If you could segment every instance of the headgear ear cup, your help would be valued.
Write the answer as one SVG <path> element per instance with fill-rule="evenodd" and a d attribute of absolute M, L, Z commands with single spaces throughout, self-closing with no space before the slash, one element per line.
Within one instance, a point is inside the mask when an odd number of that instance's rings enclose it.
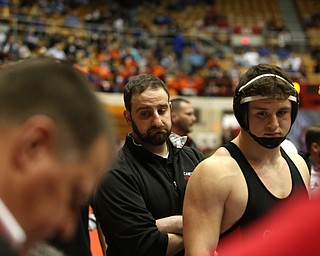
<path fill-rule="evenodd" d="M 245 97 L 243 90 L 242 92 L 236 91 L 234 96 L 233 103 L 233 111 L 236 118 L 240 126 L 246 130 L 250 129 L 249 128 L 248 119 L 248 103 L 240 104 L 241 99 Z"/>

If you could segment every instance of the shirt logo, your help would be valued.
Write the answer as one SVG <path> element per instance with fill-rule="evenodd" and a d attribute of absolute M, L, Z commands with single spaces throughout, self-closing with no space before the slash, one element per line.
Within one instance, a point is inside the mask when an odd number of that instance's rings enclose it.
<path fill-rule="evenodd" d="M 191 178 L 192 172 L 183 172 L 184 178 L 185 180 L 189 180 L 190 176 Z"/>

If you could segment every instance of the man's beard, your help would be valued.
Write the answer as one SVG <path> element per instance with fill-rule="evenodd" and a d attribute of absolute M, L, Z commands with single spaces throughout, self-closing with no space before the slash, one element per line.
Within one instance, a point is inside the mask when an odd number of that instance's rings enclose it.
<path fill-rule="evenodd" d="M 151 127 L 147 130 L 146 134 L 142 134 L 138 129 L 134 121 L 132 119 L 132 127 L 133 131 L 138 137 L 141 143 L 149 144 L 155 146 L 159 146 L 165 143 L 169 137 L 171 130 L 164 126 L 160 127 L 161 128 L 155 127 Z"/>

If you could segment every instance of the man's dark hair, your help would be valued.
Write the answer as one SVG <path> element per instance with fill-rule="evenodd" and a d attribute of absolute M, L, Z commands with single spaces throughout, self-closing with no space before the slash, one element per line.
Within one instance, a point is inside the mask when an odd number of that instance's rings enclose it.
<path fill-rule="evenodd" d="M 129 79 L 129 81 L 126 85 L 124 91 L 124 101 L 125 107 L 130 113 L 131 111 L 131 100 L 133 95 L 135 94 L 139 94 L 143 93 L 146 89 L 151 89 L 155 90 L 156 89 L 161 88 L 165 91 L 168 96 L 168 102 L 170 98 L 170 95 L 167 87 L 163 81 L 157 77 L 151 74 L 140 74 Z"/>

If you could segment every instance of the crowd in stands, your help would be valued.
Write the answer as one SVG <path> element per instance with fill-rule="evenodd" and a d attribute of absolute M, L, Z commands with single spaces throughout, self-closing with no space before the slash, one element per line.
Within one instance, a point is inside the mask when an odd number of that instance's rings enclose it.
<path fill-rule="evenodd" d="M 198 35 L 200 31 L 212 31 L 216 29 L 228 29 L 228 23 L 225 17 L 219 13 L 212 7 L 214 1 L 169 1 L 164 7 L 162 1 L 110 1 L 98 1 L 76 0 L 70 1 L 58 0 L 54 1 L 46 0 L 22 0 L 12 2 L 9 7 L 10 14 L 6 19 L 2 18 L 1 23 L 7 25 L 8 30 L 2 29 L 0 33 L 0 63 L 25 58 L 36 55 L 44 55 L 72 62 L 76 67 L 87 75 L 96 90 L 106 92 L 122 92 L 124 86 L 130 77 L 139 73 L 152 73 L 164 80 L 168 85 L 173 95 L 222 96 L 230 96 L 242 72 L 251 66 L 261 62 L 276 64 L 284 68 L 297 81 L 305 80 L 306 76 L 301 58 L 290 50 L 287 44 L 272 49 L 268 46 L 255 48 L 248 46 L 233 48 L 210 37 L 208 46 Z M 182 12 L 191 6 L 191 11 L 195 4 L 211 7 L 188 28 L 184 27 L 177 21 L 172 13 Z M 139 17 L 147 15 L 141 9 L 147 10 L 156 10 L 150 26 Z M 52 29 L 52 23 L 61 25 Z M 86 33 L 80 33 L 84 28 Z M 129 9 L 125 7 L 131 5 Z"/>

